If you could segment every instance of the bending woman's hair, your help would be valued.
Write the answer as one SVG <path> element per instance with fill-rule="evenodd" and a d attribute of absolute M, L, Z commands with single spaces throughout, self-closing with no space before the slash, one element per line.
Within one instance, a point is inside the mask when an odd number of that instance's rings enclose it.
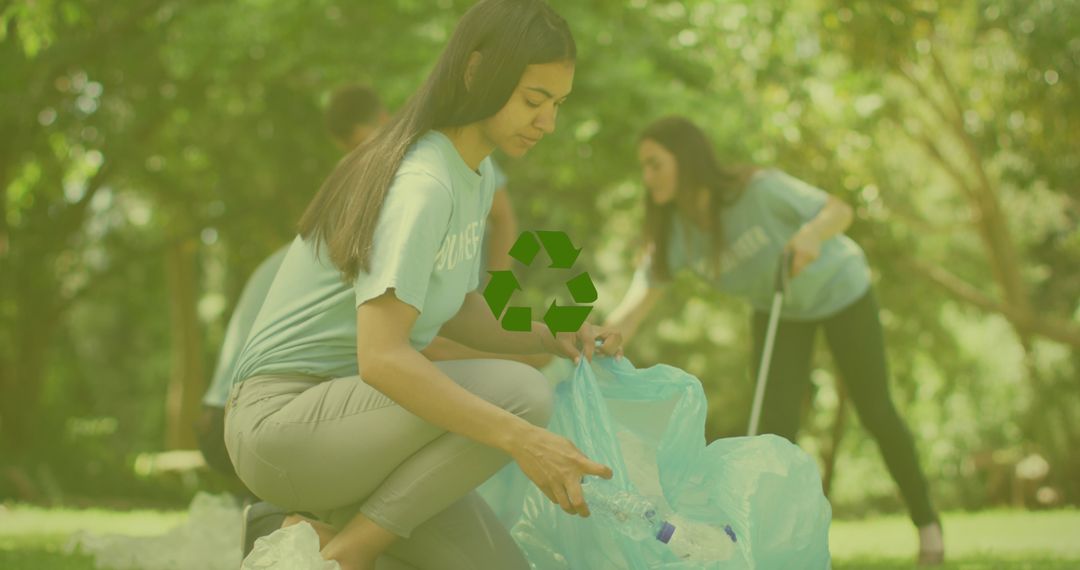
<path fill-rule="evenodd" d="M 346 280 L 352 281 L 360 270 L 368 271 L 373 237 L 382 205 L 393 178 L 408 148 L 428 130 L 463 126 L 494 116 L 509 101 L 527 65 L 575 61 L 576 46 L 566 21 L 540 0 L 483 0 L 471 8 L 463 17 L 430 75 L 401 111 L 369 141 L 346 156 L 329 176 L 301 218 L 298 232 L 319 247 L 325 242 L 331 260 L 341 271 Z M 468 87 L 465 78 L 472 53 L 480 54 Z"/>
<path fill-rule="evenodd" d="M 712 248 L 708 257 L 711 271 L 718 272 L 720 255 L 724 248 L 723 233 L 720 223 L 720 211 L 737 199 L 756 170 L 752 167 L 727 165 L 720 162 L 707 135 L 689 119 L 681 116 L 667 116 L 652 123 L 642 131 L 638 142 L 649 140 L 658 144 L 674 156 L 677 167 L 677 187 L 675 199 L 665 204 L 656 204 L 645 192 L 645 247 L 651 249 L 653 271 L 657 277 L 667 280 L 670 276 L 670 268 L 667 257 L 673 217 L 679 211 L 687 212 L 699 210 L 699 191 L 708 192 L 707 234 Z"/>

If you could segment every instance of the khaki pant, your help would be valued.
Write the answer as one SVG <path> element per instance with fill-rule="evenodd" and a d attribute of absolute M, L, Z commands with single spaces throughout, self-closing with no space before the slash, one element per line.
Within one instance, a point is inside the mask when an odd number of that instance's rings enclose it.
<path fill-rule="evenodd" d="M 338 528 L 359 512 L 401 538 L 387 553 L 419 569 L 528 569 L 528 565 L 509 534 L 474 490 L 511 459 L 500 451 L 425 422 L 355 376 L 328 380 L 302 375 L 269 375 L 250 378 L 233 387 L 225 420 L 225 444 L 239 477 L 259 498 L 291 510 L 310 512 Z M 503 360 L 464 360 L 435 363 L 447 376 L 472 393 L 539 426 L 545 426 L 551 413 L 552 393 L 546 378 L 530 366 Z"/>

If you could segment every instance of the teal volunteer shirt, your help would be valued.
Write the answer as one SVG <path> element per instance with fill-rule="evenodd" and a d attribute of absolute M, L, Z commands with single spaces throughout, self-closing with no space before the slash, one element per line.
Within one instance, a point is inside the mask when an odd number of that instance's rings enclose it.
<path fill-rule="evenodd" d="M 430 130 L 409 149 L 393 179 L 377 222 L 369 273 L 361 271 L 351 285 L 343 281 L 339 270 L 328 258 L 325 246 L 316 255 L 314 245 L 298 235 L 288 250 L 240 356 L 234 376 L 235 383 L 260 374 L 297 373 L 328 378 L 356 375 L 358 371 L 356 352 L 356 308 L 392 288 L 397 298 L 420 312 L 408 339 L 417 351 L 427 346 L 445 322 L 459 311 L 466 293 L 477 288 L 482 238 L 495 187 L 490 159 L 483 160 L 478 171 L 470 170 L 445 134 Z"/>
<path fill-rule="evenodd" d="M 280 248 L 260 264 L 246 283 L 227 326 L 224 341 L 211 384 L 203 398 L 203 405 L 223 408 L 227 402 L 237 360 L 277 272 L 288 250 L 286 246 Z"/>
<path fill-rule="evenodd" d="M 775 275 L 784 246 L 799 229 L 818 214 L 828 201 L 827 193 L 777 169 L 766 169 L 755 174 L 737 200 L 720 213 L 724 250 L 720 253 L 719 272 L 713 276 L 708 266 L 709 240 L 704 231 L 676 214 L 667 252 L 672 275 L 682 269 L 688 269 L 705 279 L 722 292 L 747 299 L 757 311 L 767 312 L 771 309 Z M 869 268 L 864 253 L 856 243 L 845 235 L 840 234 L 822 242 L 820 257 L 805 268 L 791 283 L 782 308 L 782 318 L 793 320 L 814 320 L 831 316 L 855 302 L 868 291 L 870 284 Z M 646 258 L 636 271 L 635 280 L 643 280 L 650 288 L 663 284 L 653 275 L 650 258 Z"/>

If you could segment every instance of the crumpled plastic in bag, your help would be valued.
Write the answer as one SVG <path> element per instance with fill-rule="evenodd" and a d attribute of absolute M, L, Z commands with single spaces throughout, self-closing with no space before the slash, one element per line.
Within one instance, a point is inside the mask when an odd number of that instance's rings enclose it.
<path fill-rule="evenodd" d="M 198 493 L 192 501 L 187 521 L 167 533 L 157 536 L 97 535 L 85 531 L 74 534 L 65 546 L 66 553 L 80 551 L 93 556 L 96 569 L 125 570 L 235 570 L 241 563 L 240 541 L 241 525 L 241 508 L 232 496 Z"/>
<path fill-rule="evenodd" d="M 267 536 L 257 539 L 251 552 L 243 561 L 242 570 L 340 570 L 340 565 L 336 561 L 324 559 L 320 553 L 319 538 L 315 530 L 307 522 L 302 522 L 277 530 Z"/>
<path fill-rule="evenodd" d="M 550 430 L 572 440 L 585 455 L 614 469 L 613 483 L 621 489 L 647 497 L 682 520 L 719 527 L 729 525 L 738 537 L 734 555 L 727 560 L 706 562 L 681 560 L 664 544 L 656 540 L 636 541 L 626 536 L 599 517 L 583 518 L 566 514 L 542 494 L 512 462 L 478 490 L 507 527 L 535 570 L 649 570 L 768 570 L 792 568 L 818 570 L 832 567 L 827 542 L 832 509 L 824 496 L 816 462 L 788 440 L 772 435 L 720 439 L 706 446 L 704 435 L 706 400 L 700 381 L 680 369 L 663 365 L 637 370 L 629 361 L 598 357 L 590 364 L 583 359 L 578 366 L 545 371 L 558 382 Z"/>

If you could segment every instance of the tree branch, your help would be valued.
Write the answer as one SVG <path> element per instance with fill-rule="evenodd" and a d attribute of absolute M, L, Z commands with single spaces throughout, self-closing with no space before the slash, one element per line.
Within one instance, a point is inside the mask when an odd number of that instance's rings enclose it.
<path fill-rule="evenodd" d="M 962 120 L 962 115 L 956 118 L 950 116 L 934 96 L 929 92 L 929 88 L 915 76 L 915 69 L 910 61 L 905 60 L 900 64 L 899 69 L 901 75 L 916 91 L 920 96 L 924 102 L 928 104 L 937 116 L 946 124 L 953 124 L 955 120 Z"/>
<path fill-rule="evenodd" d="M 180 236 L 167 239 L 150 247 L 128 248 L 110 247 L 111 251 L 114 255 L 111 263 L 103 270 L 89 274 L 85 284 L 71 293 L 62 297 L 54 304 L 50 313 L 55 318 L 60 319 L 67 310 L 102 284 L 107 283 L 110 278 L 123 274 L 123 270 L 147 259 L 153 257 L 159 257 L 172 246 L 192 236 Z"/>
<path fill-rule="evenodd" d="M 977 177 L 978 182 L 973 188 L 982 213 L 982 223 L 987 226 L 986 231 L 990 239 L 991 253 L 1000 267 L 1000 280 L 1010 304 L 1016 305 L 1026 311 L 1031 311 L 1031 303 L 1020 275 L 1018 258 L 1000 202 L 998 190 L 986 171 L 980 154 L 972 138 L 963 125 L 963 108 L 958 91 L 942 61 L 935 51 L 931 48 L 930 56 L 933 67 L 959 120 L 950 123 L 966 154 Z"/>
<path fill-rule="evenodd" d="M 109 179 L 115 169 L 113 166 L 114 162 L 107 159 L 87 182 L 86 190 L 80 199 L 65 210 L 65 219 L 62 225 L 62 231 L 70 234 L 82 227 L 86 212 L 91 201 Z"/>
<path fill-rule="evenodd" d="M 909 258 L 907 263 L 914 271 L 943 288 L 954 297 L 988 312 L 1003 315 L 1019 331 L 1040 336 L 1080 349 L 1080 327 L 1068 321 L 1034 314 L 1026 310 L 1002 303 L 983 293 L 962 279 L 943 268 L 921 261 Z"/>
<path fill-rule="evenodd" d="M 975 222 L 989 259 L 996 281 L 1002 288 L 1009 303 L 1026 311 L 1031 311 L 1031 305 L 1020 277 L 1019 264 L 998 199 L 972 140 L 963 125 L 963 112 L 957 92 L 946 72 L 943 64 L 931 49 L 936 72 L 953 107 L 953 113 L 948 112 L 930 93 L 928 88 L 916 78 L 910 64 L 900 66 L 900 73 L 958 140 L 975 172 L 978 181 L 972 181 L 962 172 L 960 167 L 947 158 L 937 142 L 929 136 L 925 120 L 915 116 L 923 128 L 921 133 L 913 133 L 908 127 L 903 128 L 908 136 L 924 147 L 926 151 L 954 180 L 965 195 L 978 215 Z"/>

